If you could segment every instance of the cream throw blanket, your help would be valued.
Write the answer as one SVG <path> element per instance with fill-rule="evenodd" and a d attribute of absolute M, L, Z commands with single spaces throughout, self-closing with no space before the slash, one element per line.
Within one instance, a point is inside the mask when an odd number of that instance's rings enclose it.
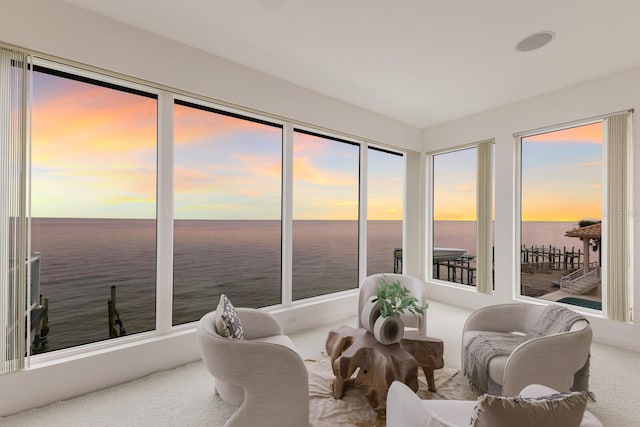
<path fill-rule="evenodd" d="M 465 349 L 464 372 L 473 389 L 484 393 L 488 393 L 488 369 L 491 359 L 498 356 L 509 356 L 518 345 L 525 341 L 547 335 L 568 331 L 576 321 L 585 320 L 584 316 L 562 306 L 550 305 L 545 308 L 537 322 L 526 335 L 515 335 L 510 333 L 498 334 L 479 334 L 470 340 Z"/>

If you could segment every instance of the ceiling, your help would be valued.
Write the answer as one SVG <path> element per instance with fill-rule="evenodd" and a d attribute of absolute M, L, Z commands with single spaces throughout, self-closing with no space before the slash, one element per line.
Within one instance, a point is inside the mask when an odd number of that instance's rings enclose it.
<path fill-rule="evenodd" d="M 295 84 L 420 128 L 424 128 L 640 65 L 640 0 L 628 0 L 344 0 L 62 0 L 77 6 L 244 65 Z M 540 31 L 553 31 L 556 37 L 550 44 L 538 50 L 522 53 L 514 49 L 522 38 Z"/>

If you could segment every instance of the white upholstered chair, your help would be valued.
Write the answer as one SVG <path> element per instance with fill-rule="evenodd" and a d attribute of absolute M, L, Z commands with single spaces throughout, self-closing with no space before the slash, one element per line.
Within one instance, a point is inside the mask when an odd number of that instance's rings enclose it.
<path fill-rule="evenodd" d="M 371 296 L 377 295 L 377 289 L 381 279 L 386 276 L 388 284 L 398 281 L 408 289 L 411 295 L 417 299 L 419 305 L 423 306 L 427 305 L 426 286 L 423 281 L 408 275 L 388 273 L 381 273 L 372 275 L 365 278 L 362 282 L 360 286 L 358 302 L 358 327 L 364 328 L 361 317 L 362 307 Z M 418 330 L 421 335 L 426 335 L 426 309 L 424 315 L 415 315 L 411 313 L 405 313 L 400 316 L 406 328 L 413 328 Z"/>
<path fill-rule="evenodd" d="M 215 311 L 205 314 L 198 323 L 197 336 L 203 360 L 208 370 L 215 378 L 215 388 L 221 398 L 227 402 L 241 405 L 224 426 L 230 427 L 261 426 L 296 427 L 307 426 L 309 422 L 309 401 L 308 374 L 302 358 L 298 353 L 293 342 L 284 334 L 278 321 L 270 314 L 260 310 L 245 308 L 235 308 L 244 330 L 244 339 L 225 338 L 218 333 L 215 326 Z"/>
<path fill-rule="evenodd" d="M 582 320 L 573 324 L 569 331 L 531 339 L 522 343 L 509 356 L 497 356 L 491 359 L 488 367 L 489 393 L 498 395 L 515 396 L 528 384 L 542 384 L 562 392 L 575 391 L 588 391 L 588 379 L 589 359 L 592 331 L 588 322 Z M 468 342 L 475 336 L 479 334 L 506 333 L 529 333 L 543 313 L 545 306 L 521 303 L 488 306 L 472 313 L 466 321 L 463 331 L 462 346 L 462 367 L 465 363 L 465 350 Z"/>
<path fill-rule="evenodd" d="M 390 387 L 387 398 L 386 417 L 388 427 L 456 427 L 469 426 L 477 401 L 471 400 L 467 401 L 455 400 L 421 400 L 411 389 L 401 382 L 395 381 Z M 551 388 L 537 384 L 530 384 L 519 393 L 519 397 L 536 398 L 551 395 L 557 392 Z M 589 411 L 585 410 L 580 427 L 602 427 L 600 421 Z"/>

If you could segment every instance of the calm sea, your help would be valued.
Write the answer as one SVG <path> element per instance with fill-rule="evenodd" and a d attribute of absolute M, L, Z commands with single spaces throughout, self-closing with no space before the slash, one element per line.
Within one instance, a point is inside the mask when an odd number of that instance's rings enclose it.
<path fill-rule="evenodd" d="M 41 294 L 49 300 L 49 350 L 53 350 L 108 339 L 108 303 L 112 284 L 117 290 L 117 308 L 128 334 L 153 330 L 155 325 L 156 255 L 156 220 L 86 219 L 37 219 L 32 219 L 32 251 L 41 253 Z M 179 324 L 196 320 L 216 306 L 220 293 L 226 293 L 237 306 L 262 307 L 279 303 L 281 296 L 281 221 L 233 221 L 177 220 L 175 224 L 174 246 L 173 309 L 173 324 Z M 357 287 L 358 230 L 356 221 L 293 221 L 293 296 L 295 300 Z M 398 221 L 370 221 L 368 225 L 368 273 L 393 272 L 393 249 L 402 246 L 402 223 Z M 564 232 L 574 227 L 573 223 L 530 223 L 523 226 L 523 244 L 534 245 L 579 246 L 577 240 L 564 237 Z M 435 246 L 464 248 L 471 254 L 475 253 L 475 224 L 471 222 L 441 221 L 435 225 Z"/>
<path fill-rule="evenodd" d="M 40 252 L 41 295 L 49 299 L 49 324 L 48 349 L 52 350 L 108 339 L 108 305 L 111 285 L 116 286 L 117 294 L 116 306 L 128 334 L 152 330 L 155 326 L 156 250 L 156 224 L 154 220 L 89 219 L 36 219 L 32 219 L 32 252 Z M 216 306 L 220 293 L 226 293 L 237 306 L 262 307 L 279 303 L 281 299 L 281 221 L 217 221 L 177 220 L 174 233 L 173 324 L 179 324 L 196 320 Z M 358 287 L 358 230 L 356 221 L 293 221 L 293 296 L 294 300 Z M 368 272 L 372 273 L 393 271 L 393 249 L 402 246 L 402 223 L 398 221 L 370 221 L 368 226 L 369 244 Z"/>

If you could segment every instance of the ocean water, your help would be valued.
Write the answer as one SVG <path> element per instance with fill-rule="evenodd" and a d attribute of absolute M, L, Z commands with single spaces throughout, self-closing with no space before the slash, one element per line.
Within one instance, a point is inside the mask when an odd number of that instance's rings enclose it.
<path fill-rule="evenodd" d="M 108 303 L 112 284 L 117 290 L 117 308 L 128 334 L 155 329 L 156 279 L 156 220 L 88 219 L 47 219 L 33 218 L 32 223 L 32 252 L 40 252 L 41 294 L 49 300 L 49 323 L 48 349 L 53 350 L 108 339 Z M 262 307 L 280 303 L 281 294 L 281 221 L 212 221 L 176 220 L 174 229 L 173 325 L 197 320 L 216 306 L 220 293 L 226 293 L 237 306 Z M 293 299 L 297 300 L 347 289 L 358 288 L 358 229 L 356 221 L 293 221 Z M 402 221 L 368 221 L 368 273 L 393 272 L 393 249 L 402 246 Z M 564 237 L 564 232 L 574 227 L 573 223 L 524 223 L 522 243 L 531 246 L 580 246 L 579 240 Z M 471 255 L 475 253 L 475 226 L 474 222 L 440 221 L 434 226 L 436 246 L 464 248 Z"/>
<path fill-rule="evenodd" d="M 32 252 L 40 252 L 41 294 L 49 300 L 49 321 L 48 350 L 54 350 L 108 339 L 108 304 L 110 297 L 110 286 L 116 286 L 117 293 L 116 306 L 128 334 L 152 330 L 155 326 L 156 254 L 156 220 L 72 219 L 47 219 L 33 218 L 32 223 Z M 208 221 L 176 220 L 174 230 L 173 325 L 197 320 L 215 307 L 221 293 L 226 293 L 237 306 L 262 307 L 279 303 L 281 298 L 281 221 Z M 293 221 L 293 296 L 294 300 L 357 287 L 358 229 L 356 221 Z M 368 225 L 369 244 L 368 270 L 369 274 L 393 271 L 393 249 L 402 246 L 402 221 L 370 221 Z"/>
<path fill-rule="evenodd" d="M 565 232 L 577 227 L 577 223 L 569 222 L 537 221 L 522 222 L 521 233 L 521 244 L 527 248 L 534 247 L 547 247 L 552 246 L 560 249 L 565 248 L 569 249 L 573 248 L 582 250 L 582 242 L 578 239 L 565 236 Z M 433 240 L 434 247 L 448 247 L 465 249 L 468 255 L 476 255 L 476 224 L 472 221 L 436 221 L 434 225 Z"/>

